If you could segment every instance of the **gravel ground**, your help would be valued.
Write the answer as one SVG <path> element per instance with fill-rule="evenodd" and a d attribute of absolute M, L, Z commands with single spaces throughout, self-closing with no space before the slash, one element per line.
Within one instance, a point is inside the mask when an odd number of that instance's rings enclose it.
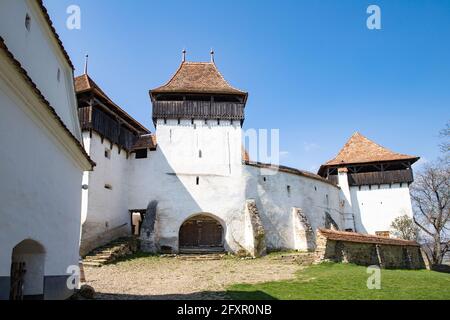
<path fill-rule="evenodd" d="M 95 299 L 227 299 L 225 292 L 227 286 L 237 283 L 255 283 L 276 280 L 284 280 L 294 278 L 294 274 L 300 267 L 297 263 L 280 260 L 277 256 L 268 256 L 263 258 L 246 260 L 229 257 L 220 260 L 202 261 L 195 261 L 183 260 L 173 257 L 152 257 L 135 258 L 98 268 L 85 267 L 85 275 L 87 284 L 93 286 L 97 293 Z"/>

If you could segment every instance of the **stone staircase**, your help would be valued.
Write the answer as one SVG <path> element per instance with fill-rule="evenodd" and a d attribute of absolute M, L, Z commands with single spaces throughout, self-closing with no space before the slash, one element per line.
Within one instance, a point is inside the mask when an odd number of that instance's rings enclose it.
<path fill-rule="evenodd" d="M 315 260 L 315 253 L 313 252 L 300 252 L 296 253 L 286 254 L 280 256 L 280 259 L 287 262 L 297 263 L 303 266 L 308 266 L 313 264 Z"/>
<path fill-rule="evenodd" d="M 106 264 L 111 263 L 121 258 L 131 254 L 136 251 L 137 247 L 136 240 L 132 237 L 124 237 L 115 240 L 105 245 L 95 249 L 86 255 L 83 260 L 83 266 L 92 267 L 100 267 Z"/>

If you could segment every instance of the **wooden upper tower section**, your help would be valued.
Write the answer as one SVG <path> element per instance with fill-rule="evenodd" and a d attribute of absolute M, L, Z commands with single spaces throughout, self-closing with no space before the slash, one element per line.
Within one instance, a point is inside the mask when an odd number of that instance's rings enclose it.
<path fill-rule="evenodd" d="M 242 125 L 244 118 L 244 110 L 248 94 L 231 86 L 224 78 L 217 68 L 212 55 L 211 62 L 188 62 L 183 59 L 182 63 L 169 81 L 164 85 L 149 91 L 153 107 L 153 121 L 156 122 L 156 119 L 188 119 L 221 120 L 240 120 Z"/>
<path fill-rule="evenodd" d="M 134 146 L 141 136 L 150 134 L 150 131 L 146 128 L 110 99 L 98 85 L 86 74 L 86 73 L 74 79 L 75 87 L 78 103 L 78 114 L 82 131 L 93 131 L 99 134 L 102 138 L 106 138 L 128 152 L 133 151 Z"/>
<path fill-rule="evenodd" d="M 358 132 L 356 132 L 350 138 L 344 146 L 339 152 L 336 157 L 330 160 L 320 167 L 318 174 L 330 180 L 337 182 L 337 174 L 339 168 L 346 168 L 348 171 L 350 185 L 393 184 L 391 183 L 409 183 L 413 181 L 413 177 L 411 165 L 419 159 L 419 157 L 394 152 L 370 140 Z"/>

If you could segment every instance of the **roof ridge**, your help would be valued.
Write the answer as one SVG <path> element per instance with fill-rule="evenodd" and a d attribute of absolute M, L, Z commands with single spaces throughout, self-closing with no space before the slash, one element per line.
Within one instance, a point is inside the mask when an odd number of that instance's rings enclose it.
<path fill-rule="evenodd" d="M 237 94 L 247 96 L 247 93 L 233 86 L 227 81 L 219 70 L 214 62 L 182 61 L 173 75 L 162 85 L 150 90 L 150 93 L 162 93 L 166 92 L 179 93 L 205 93 L 228 94 Z"/>
<path fill-rule="evenodd" d="M 351 163 L 364 163 L 368 162 L 391 161 L 406 159 L 413 159 L 418 157 L 396 152 L 368 138 L 364 135 L 357 131 L 346 141 L 344 145 L 339 151 L 335 157 L 325 163 L 325 165 L 333 165 Z M 366 150 L 371 150 L 375 155 L 372 160 L 368 158 L 362 160 L 360 156 L 358 160 L 347 159 L 352 157 L 355 158 L 355 154 L 359 155 L 359 154 L 364 152 Z M 358 147 L 362 149 L 358 151 Z M 389 159 L 390 156 L 393 159 Z M 395 159 L 396 156 L 399 159 Z"/>

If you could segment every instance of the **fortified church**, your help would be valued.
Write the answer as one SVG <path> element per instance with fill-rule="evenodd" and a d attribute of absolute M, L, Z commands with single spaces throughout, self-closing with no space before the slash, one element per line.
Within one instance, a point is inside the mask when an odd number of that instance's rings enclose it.
<path fill-rule="evenodd" d="M 411 165 L 419 158 L 394 152 L 375 143 L 359 133 L 355 133 L 333 159 L 323 164 L 317 174 L 287 167 L 252 161 L 243 147 L 243 126 L 248 93 L 233 87 L 224 78 L 216 66 L 213 51 L 210 62 L 187 62 L 184 50 L 182 62 L 172 77 L 163 85 L 149 91 L 152 108 L 152 117 L 156 130 L 153 134 L 112 101 L 86 73 L 75 79 L 79 115 L 85 150 L 97 165 L 94 171 L 85 173 L 83 180 L 85 188 L 83 192 L 81 254 L 85 253 L 116 238 L 133 233 L 140 237 L 142 250 L 152 252 L 171 252 L 225 251 L 260 256 L 270 249 L 314 250 L 315 246 L 315 229 L 326 228 L 388 236 L 391 222 L 400 215 L 412 215 L 409 187 L 413 180 Z"/>

